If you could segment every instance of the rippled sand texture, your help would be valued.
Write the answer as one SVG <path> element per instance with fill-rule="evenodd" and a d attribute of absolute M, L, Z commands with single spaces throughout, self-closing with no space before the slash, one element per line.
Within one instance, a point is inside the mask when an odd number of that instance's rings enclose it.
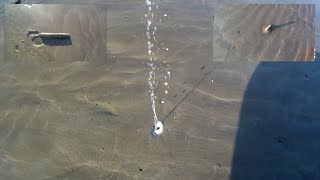
<path fill-rule="evenodd" d="M 159 9 L 154 11 L 154 21 L 160 22 L 157 26 L 158 41 L 154 42 L 157 68 L 156 73 L 158 84 L 156 91 L 158 97 L 156 102 L 159 119 L 165 119 L 163 136 L 156 138 L 151 135 L 153 117 L 150 99 L 148 79 L 150 70 L 147 64 L 149 60 L 147 55 L 146 20 L 147 7 L 144 0 L 142 3 L 126 3 L 107 6 L 107 31 L 108 39 L 107 46 L 108 58 L 104 61 L 80 61 L 64 62 L 64 58 L 54 61 L 35 60 L 25 61 L 15 61 L 8 59 L 0 68 L 0 90 L 1 94 L 0 115 L 0 137 L 1 179 L 20 179 L 64 179 L 173 179 L 177 177 L 188 179 L 207 179 L 211 177 L 226 177 L 230 169 L 232 144 L 234 138 L 236 121 L 228 124 L 223 123 L 228 116 L 215 111 L 215 103 L 222 109 L 229 107 L 238 108 L 231 105 L 234 101 L 238 102 L 241 95 L 228 96 L 226 90 L 212 94 L 212 80 L 214 76 L 222 77 L 228 73 L 220 75 L 213 72 L 212 21 L 211 11 L 204 3 L 191 1 L 180 3 L 173 2 L 159 3 Z M 231 79 L 229 84 L 236 84 Z"/>
<path fill-rule="evenodd" d="M 82 61 L 89 60 L 91 61 L 100 60 L 104 57 L 106 50 L 106 11 L 107 10 L 95 5 L 23 5 L 6 5 L 5 22 L 5 44 L 6 42 L 5 55 L 7 60 L 26 60 L 49 61 Z M 41 46 L 35 46 L 32 42 L 30 37 L 27 37 L 27 31 L 29 28 L 40 32 L 51 33 L 69 33 L 71 38 L 71 44 L 65 44 L 63 43 L 54 45 L 48 44 L 44 44 Z"/>
<path fill-rule="evenodd" d="M 236 60 L 247 61 L 260 61 L 264 60 L 269 61 L 314 61 L 315 35 L 314 24 L 315 10 L 315 6 L 310 4 L 262 4 L 240 5 L 233 5 L 229 4 L 223 6 L 217 10 L 215 14 L 214 33 L 214 61 L 232 61 Z M 273 24 L 275 28 L 270 34 L 262 34 L 262 28 L 269 24 Z"/>
<path fill-rule="evenodd" d="M 312 142 L 317 142 L 318 136 L 313 136 L 317 129 L 317 115 L 309 125 L 310 113 L 318 112 L 316 104 L 317 100 L 313 94 L 318 92 L 312 87 L 320 83 L 316 79 L 319 73 L 312 62 L 308 69 L 296 63 L 288 68 L 276 64 L 272 66 L 248 62 L 212 62 L 213 52 L 212 7 L 208 7 L 205 1 L 184 0 L 180 3 L 174 0 L 158 3 L 159 9 L 154 11 L 154 21 L 161 21 L 157 26 L 158 41 L 153 44 L 160 49 L 154 52 L 157 58 L 156 64 L 158 68 L 156 72 L 158 83 L 156 90 L 157 97 L 156 106 L 159 119 L 164 121 L 164 132 L 161 137 L 156 138 L 151 135 L 153 121 L 148 82 L 149 74 L 145 15 L 147 8 L 145 1 L 117 1 L 98 8 L 107 13 L 107 34 L 107 58 L 102 61 L 97 61 L 89 55 L 87 61 L 70 60 L 68 56 L 50 61 L 39 57 L 48 55 L 32 47 L 33 57 L 23 46 L 12 54 L 0 67 L 0 179 L 152 179 L 225 179 L 247 175 L 247 161 L 254 172 L 256 163 L 263 168 L 264 164 L 256 161 L 255 157 L 274 163 L 268 167 L 278 167 L 284 163 L 274 160 L 275 155 L 283 155 L 288 163 L 300 167 L 294 172 L 304 175 L 312 175 L 307 167 L 316 169 L 318 165 L 312 161 L 317 155 L 319 145 L 300 137 L 312 137 Z M 11 16 L 18 15 L 18 19 L 12 18 L 14 22 L 21 22 L 11 27 L 17 38 L 11 45 L 22 43 L 20 38 L 25 38 L 25 25 L 28 29 L 28 16 L 23 16 L 28 10 L 21 6 L 19 12 L 13 5 Z M 296 124 L 289 126 L 285 123 L 279 125 L 277 119 L 273 115 L 280 112 L 281 122 L 294 120 Z M 307 160 L 300 154 L 305 151 L 304 146 L 312 151 Z M 276 128 L 278 134 L 269 134 L 273 128 L 267 121 L 271 119 Z M 23 53 L 30 60 L 24 61 L 18 53 Z M 254 91 L 246 89 L 251 80 L 255 83 L 250 86 Z M 259 76 L 252 76 L 260 65 Z M 264 81 L 268 81 L 266 88 L 259 88 Z M 264 147 L 280 149 L 280 151 L 269 151 Z M 249 107 L 244 102 L 244 96 L 249 98 Z M 275 88 L 271 88 L 274 79 L 278 79 Z M 271 98 L 277 99 L 276 104 L 266 100 Z M 307 84 L 307 94 L 303 93 Z M 37 3 L 50 3 L 44 0 Z M 287 138 L 278 138 L 288 134 Z M 297 120 L 302 116 L 307 119 Z M 78 23 L 86 22 L 85 18 Z M 69 21 L 73 26 L 75 21 Z M 63 2 L 76 2 L 71 0 Z M 264 152 L 270 153 L 265 156 Z"/>

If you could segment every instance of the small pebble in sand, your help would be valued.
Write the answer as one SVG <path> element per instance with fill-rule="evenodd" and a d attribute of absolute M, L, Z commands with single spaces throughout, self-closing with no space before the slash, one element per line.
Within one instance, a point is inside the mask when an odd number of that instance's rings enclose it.
<path fill-rule="evenodd" d="M 164 101 L 162 99 L 161 104 L 164 104 Z"/>
<path fill-rule="evenodd" d="M 167 82 L 164 83 L 167 87 L 168 83 Z"/>
<path fill-rule="evenodd" d="M 165 91 L 166 94 L 168 94 L 168 91 Z"/>
<path fill-rule="evenodd" d="M 167 14 L 164 14 L 164 17 L 167 17 Z"/>

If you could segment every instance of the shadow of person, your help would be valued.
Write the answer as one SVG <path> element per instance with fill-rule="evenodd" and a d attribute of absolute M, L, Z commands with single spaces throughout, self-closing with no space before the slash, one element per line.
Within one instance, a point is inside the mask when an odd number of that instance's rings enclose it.
<path fill-rule="evenodd" d="M 320 52 L 316 51 L 315 54 L 315 61 L 320 61 Z"/>
<path fill-rule="evenodd" d="M 261 62 L 257 67 L 251 77 L 244 94 L 239 121 L 232 162 L 232 166 L 230 180 L 265 180 L 276 179 L 283 180 L 288 179 L 292 180 L 301 179 L 320 179 L 320 112 L 318 104 L 320 101 L 320 64 L 316 62 Z"/>

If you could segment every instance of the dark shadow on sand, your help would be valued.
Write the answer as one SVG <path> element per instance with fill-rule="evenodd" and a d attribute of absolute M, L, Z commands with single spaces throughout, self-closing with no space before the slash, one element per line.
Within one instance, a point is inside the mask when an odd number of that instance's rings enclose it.
<path fill-rule="evenodd" d="M 271 27 L 271 31 L 273 31 L 280 28 L 290 25 L 296 22 L 292 21 L 287 23 L 276 25 L 272 25 Z"/>
<path fill-rule="evenodd" d="M 320 179 L 320 112 L 319 108 L 320 96 L 320 63 L 304 62 L 262 62 L 256 68 L 247 86 L 242 103 L 238 129 L 232 163 L 232 167 L 230 180 L 315 180 Z"/>
<path fill-rule="evenodd" d="M 315 55 L 315 61 L 320 61 L 320 52 L 316 51 L 315 53 L 316 57 Z"/>
<path fill-rule="evenodd" d="M 44 45 L 53 46 L 67 46 L 72 45 L 72 41 L 70 36 L 62 38 L 46 37 L 41 37 L 41 39 Z"/>

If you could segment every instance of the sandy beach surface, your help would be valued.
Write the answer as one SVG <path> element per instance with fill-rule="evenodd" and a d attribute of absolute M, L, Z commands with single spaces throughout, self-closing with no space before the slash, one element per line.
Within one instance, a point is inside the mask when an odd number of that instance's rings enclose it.
<path fill-rule="evenodd" d="M 279 61 L 283 60 L 290 61 L 314 61 L 315 37 L 314 21 L 315 13 L 315 5 L 309 4 L 260 4 L 238 5 L 231 5 L 229 4 L 217 9 L 215 14 L 214 33 L 214 60 L 217 61 L 263 61 Z M 264 32 L 266 27 L 271 24 L 269 31 Z"/>
<path fill-rule="evenodd" d="M 4 47 L 0 70 L 0 179 L 232 179 L 320 179 L 319 141 L 319 114 L 317 108 L 320 75 L 317 71 L 319 64 L 312 62 L 288 62 L 290 57 L 296 57 L 297 53 L 283 50 L 280 42 L 277 47 L 281 50 L 276 59 L 271 48 L 266 48 L 263 56 L 279 62 L 263 62 L 253 53 L 250 59 L 244 59 L 245 55 L 240 53 L 238 58 L 233 58 L 239 51 L 233 50 L 224 61 L 218 61 L 214 56 L 225 57 L 223 43 L 215 37 L 220 15 L 240 6 L 239 12 L 247 6 L 219 1 L 191 0 L 180 1 L 172 0 L 154 1 L 151 11 L 145 0 L 104 1 L 44 0 L 21 0 L 25 4 L 40 4 L 29 6 L 21 4 L 1 6 L 0 47 Z M 301 41 L 301 52 L 317 44 L 317 26 L 313 27 L 312 15 L 307 13 L 302 20 L 296 23 L 297 27 L 284 26 L 271 33 L 272 38 L 278 38 L 285 30 L 294 39 L 294 35 L 303 33 L 307 36 Z M 27 29 L 35 29 L 41 32 L 70 34 L 71 44 L 56 38 L 53 44 L 46 41 L 40 46 L 26 36 Z M 150 93 L 153 80 L 157 118 L 164 123 L 164 132 L 159 136 L 153 136 L 154 117 Z M 229 21 L 225 21 L 228 25 L 219 27 L 226 41 L 232 40 L 232 33 L 228 35 Z M 261 11 L 274 11 L 274 5 L 258 5 Z M 246 31 L 240 30 L 244 38 L 256 30 L 250 28 Z M 305 6 L 310 13 L 317 14 L 316 6 Z M 264 41 L 258 35 L 251 41 Z M 51 3 L 64 3 L 64 5 L 39 5 Z M 300 14 L 292 12 L 292 17 L 301 18 Z M 240 27 L 252 22 L 245 20 Z M 310 34 L 315 31 L 316 42 Z M 221 7 L 216 18 L 216 8 Z M 305 28 L 300 27 L 303 22 L 307 23 Z M 239 46 L 245 53 L 247 47 Z M 304 6 L 292 5 L 292 9 Z M 150 75 L 154 69 L 155 79 Z M 276 15 L 272 18 L 278 23 Z M 238 16 L 252 18 L 252 16 Z"/>
<path fill-rule="evenodd" d="M 106 11 L 103 6 L 91 5 L 61 5 L 57 4 L 43 5 L 39 4 L 31 5 L 15 5 L 8 4 L 5 8 L 5 58 L 9 61 L 17 60 L 20 61 L 25 60 L 50 61 L 59 60 L 64 62 L 71 61 L 99 61 L 105 59 L 106 47 Z M 28 30 L 38 31 L 40 33 L 67 33 L 71 36 L 67 39 L 44 38 L 31 36 L 34 34 L 28 34 Z"/>

